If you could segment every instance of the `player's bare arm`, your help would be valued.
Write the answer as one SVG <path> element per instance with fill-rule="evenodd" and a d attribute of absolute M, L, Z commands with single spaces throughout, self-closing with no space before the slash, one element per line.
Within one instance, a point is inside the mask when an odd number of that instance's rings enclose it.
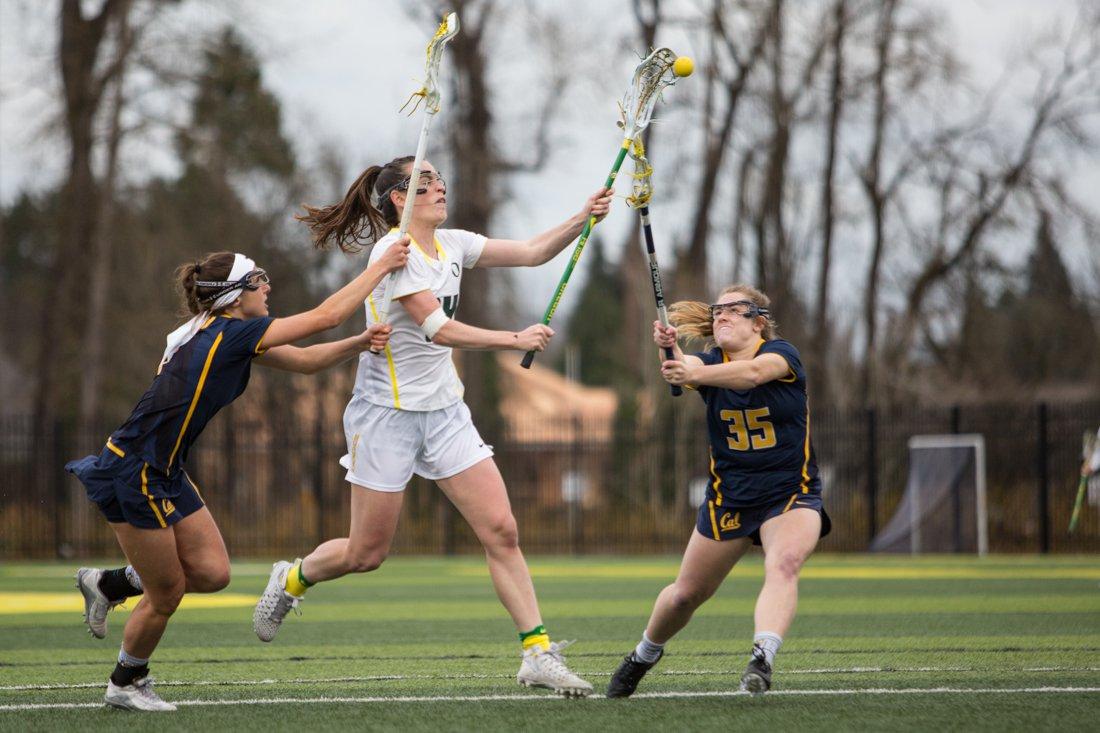
<path fill-rule="evenodd" d="M 306 374 L 314 374 L 343 362 L 367 350 L 381 351 L 388 341 L 390 326 L 383 324 L 372 324 L 368 329 L 355 336 L 336 341 L 304 347 L 298 347 L 290 344 L 271 348 L 253 361 L 257 363 L 280 370 Z"/>
<path fill-rule="evenodd" d="M 444 316 L 444 321 L 438 330 L 433 330 L 429 336 L 434 343 L 447 347 L 475 350 L 544 350 L 554 332 L 547 326 L 536 324 L 518 332 L 493 330 L 478 328 Z M 421 291 L 404 297 L 400 301 L 412 318 L 424 329 L 430 318 L 438 318 L 442 311 L 439 301 L 430 291 Z"/>
<path fill-rule="evenodd" d="M 481 267 L 537 266 L 548 262 L 579 236 L 587 221 L 593 216 L 598 223 L 609 213 L 614 189 L 602 188 L 589 197 L 580 211 L 560 224 L 527 240 L 488 239 L 476 266 Z"/>

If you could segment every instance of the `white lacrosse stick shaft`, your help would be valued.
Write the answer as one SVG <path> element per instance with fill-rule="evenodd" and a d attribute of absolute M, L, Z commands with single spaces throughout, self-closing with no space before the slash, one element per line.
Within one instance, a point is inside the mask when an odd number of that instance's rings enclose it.
<path fill-rule="evenodd" d="M 437 74 L 442 57 L 443 47 L 459 31 L 459 22 L 457 14 L 452 12 L 446 15 L 443 22 L 428 46 L 425 87 L 419 94 L 424 96 L 425 106 L 425 114 L 406 192 L 406 198 L 399 226 L 399 237 L 407 235 L 419 186 L 429 130 L 432 119 L 439 110 L 439 92 L 437 86 Z M 377 323 L 386 323 L 393 293 L 395 274 L 387 275 L 383 297 L 377 308 Z"/>
<path fill-rule="evenodd" d="M 406 194 L 406 198 L 399 226 L 398 238 L 405 236 L 408 231 L 418 191 L 430 125 L 434 117 L 434 113 L 426 113 L 424 118 L 410 176 L 409 184 Z M 378 323 L 386 323 L 392 298 L 395 279 L 395 272 L 386 276 L 386 284 L 383 297 L 377 308 Z"/>

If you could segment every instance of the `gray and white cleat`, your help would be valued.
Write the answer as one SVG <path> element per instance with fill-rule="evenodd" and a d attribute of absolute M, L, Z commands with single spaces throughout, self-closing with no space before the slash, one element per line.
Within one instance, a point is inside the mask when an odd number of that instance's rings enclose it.
<path fill-rule="evenodd" d="M 274 563 L 266 589 L 254 608 L 253 625 L 254 631 L 261 641 L 270 642 L 274 638 L 287 614 L 293 609 L 300 614 L 298 607 L 302 599 L 284 590 L 287 573 L 292 567 L 291 563 L 284 561 Z"/>
<path fill-rule="evenodd" d="M 585 697 L 593 692 L 593 686 L 571 671 L 566 664 L 561 651 L 573 643 L 572 641 L 551 643 L 548 649 L 533 647 L 524 651 L 520 669 L 517 674 L 517 683 L 527 687 L 541 687 L 546 688 L 566 697 Z"/>
<path fill-rule="evenodd" d="M 148 676 L 134 680 L 130 685 L 119 686 L 110 681 L 104 698 L 107 705 L 116 708 L 129 710 L 165 712 L 177 710 L 177 706 L 165 701 L 153 690 L 153 679 Z"/>
<path fill-rule="evenodd" d="M 76 574 L 76 587 L 81 593 L 84 599 L 84 619 L 90 634 L 99 639 L 105 638 L 107 630 L 106 625 L 106 619 L 109 611 L 123 603 L 124 599 L 111 602 L 99 588 L 99 583 L 103 573 L 102 569 L 81 567 Z"/>

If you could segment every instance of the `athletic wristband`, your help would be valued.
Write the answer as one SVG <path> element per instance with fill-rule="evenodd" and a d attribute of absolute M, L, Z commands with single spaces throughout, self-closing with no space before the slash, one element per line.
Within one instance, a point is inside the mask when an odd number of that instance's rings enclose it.
<path fill-rule="evenodd" d="M 420 327 L 430 341 L 444 325 L 450 320 L 446 315 L 441 306 L 429 315 L 423 322 Z"/>

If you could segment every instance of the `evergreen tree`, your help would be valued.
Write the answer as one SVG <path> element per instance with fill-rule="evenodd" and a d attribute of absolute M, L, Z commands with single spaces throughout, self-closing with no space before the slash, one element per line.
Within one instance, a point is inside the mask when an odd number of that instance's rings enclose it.
<path fill-rule="evenodd" d="M 1043 211 L 1037 231 L 1035 248 L 1028 261 L 1024 296 L 1012 316 L 1018 335 L 1012 350 L 1015 371 L 1026 385 L 1046 382 L 1070 382 L 1087 380 L 1096 376 L 1096 361 L 1100 351 L 1095 325 L 1087 306 L 1076 296 L 1070 276 L 1060 255 L 1053 235 L 1050 215 Z"/>
<path fill-rule="evenodd" d="M 580 378 L 585 384 L 623 388 L 632 388 L 638 385 L 623 384 L 623 380 L 630 380 L 629 372 L 624 369 L 623 354 L 619 341 L 622 308 L 621 285 L 615 270 L 607 260 L 602 239 L 594 236 L 587 246 L 588 276 L 567 326 L 567 343 L 576 347 L 580 354 Z"/>

